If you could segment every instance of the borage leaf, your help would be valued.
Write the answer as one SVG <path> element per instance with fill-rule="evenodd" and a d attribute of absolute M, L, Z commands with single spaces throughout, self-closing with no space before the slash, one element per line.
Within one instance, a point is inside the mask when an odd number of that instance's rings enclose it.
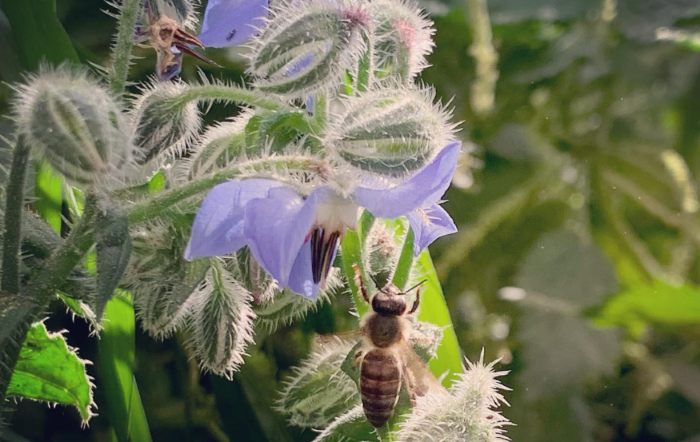
<path fill-rule="evenodd" d="M 55 404 L 70 405 L 74 406 L 78 409 L 83 423 L 87 423 L 93 414 L 92 409 L 94 405 L 92 391 L 93 385 L 86 371 L 86 364 L 90 362 L 80 359 L 75 351 L 68 346 L 62 334 L 48 332 L 43 322 L 32 324 L 22 348 L 8 388 L 8 396 L 13 396 Z"/>

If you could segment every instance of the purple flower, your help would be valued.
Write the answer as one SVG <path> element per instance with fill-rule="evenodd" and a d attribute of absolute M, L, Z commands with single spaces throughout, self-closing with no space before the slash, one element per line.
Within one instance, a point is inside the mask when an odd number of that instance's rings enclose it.
<path fill-rule="evenodd" d="M 336 254 L 338 245 L 347 230 L 356 228 L 359 209 L 363 207 L 377 217 L 391 219 L 406 215 L 414 232 L 415 240 L 414 252 L 418 253 L 435 239 L 456 230 L 448 214 L 437 205 L 449 186 L 456 166 L 461 143 L 453 142 L 443 149 L 431 163 L 407 181 L 393 187 L 357 187 L 348 195 L 341 194 L 328 184 L 318 186 L 304 199 L 294 189 L 274 180 L 254 179 L 227 182 L 214 187 L 206 197 L 195 218 L 185 258 L 190 259 L 230 254 L 245 246 L 249 247 L 254 257 L 282 286 L 313 299 L 324 283 Z"/>
<path fill-rule="evenodd" d="M 209 0 L 205 13 L 201 33 L 198 38 L 207 47 L 221 48 L 243 44 L 258 32 L 258 28 L 262 27 L 268 14 L 268 0 Z"/>

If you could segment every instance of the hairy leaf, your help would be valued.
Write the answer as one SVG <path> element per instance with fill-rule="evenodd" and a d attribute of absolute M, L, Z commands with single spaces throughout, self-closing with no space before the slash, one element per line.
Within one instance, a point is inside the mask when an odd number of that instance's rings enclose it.
<path fill-rule="evenodd" d="M 113 206 L 109 205 L 98 213 L 95 229 L 95 235 L 97 263 L 97 291 L 95 299 L 95 311 L 98 319 L 102 317 L 106 304 L 112 297 L 129 262 L 132 246 L 131 238 L 129 234 L 128 218 L 125 212 Z"/>
<path fill-rule="evenodd" d="M 8 388 L 8 395 L 56 404 L 71 405 L 77 407 L 83 422 L 87 422 L 93 414 L 92 408 L 94 407 L 91 378 L 86 371 L 86 361 L 79 358 L 74 349 L 69 348 L 61 333 L 49 333 L 44 324 L 40 322 L 32 325 L 22 348 Z"/>

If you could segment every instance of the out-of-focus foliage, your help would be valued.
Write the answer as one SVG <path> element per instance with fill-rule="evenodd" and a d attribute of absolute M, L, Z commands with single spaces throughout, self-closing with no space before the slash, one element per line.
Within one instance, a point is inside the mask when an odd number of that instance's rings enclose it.
<path fill-rule="evenodd" d="M 472 105 L 481 59 L 471 53 L 476 17 L 467 15 L 469 1 L 424 2 L 437 26 L 436 46 L 422 79 L 436 87 L 438 97 L 452 98 L 466 139 L 474 140 L 482 167 L 472 177 L 467 169 L 457 176 L 445 206 L 461 230 L 457 236 L 437 243 L 433 251 L 460 345 L 472 360 L 486 347 L 486 360 L 502 357 L 498 370 L 511 370 L 503 382 L 515 390 L 504 395 L 512 406 L 503 413 L 517 425 L 508 431 L 516 442 L 583 441 L 654 441 L 691 442 L 700 436 L 700 323 L 700 268 L 697 181 L 700 171 L 700 54 L 697 43 L 700 30 L 700 4 L 695 0 L 488 0 L 493 46 L 498 57 L 495 97 L 491 113 L 474 112 Z M 307 441 L 318 435 L 291 427 L 272 409 L 285 376 L 309 353 L 313 332 L 327 333 L 351 329 L 349 296 L 338 296 L 302 321 L 267 335 L 259 334 L 243 367 L 231 382 L 212 375 L 200 375 L 195 360 L 173 340 L 157 342 L 142 334 L 137 334 L 136 375 L 154 440 Z M 57 0 L 58 15 L 83 61 L 106 62 L 114 23 L 100 12 L 101 3 L 87 0 Z M 100 415 L 92 419 L 90 429 L 79 433 L 64 419 L 64 409 L 45 410 L 25 400 L 13 417 L 13 430 L 30 440 L 108 440 L 108 424 Z M 15 30 L 0 15 L 0 46 L 2 79 L 10 82 L 24 56 Z M 236 50 L 207 51 L 224 69 L 201 66 L 208 74 L 238 81 L 243 75 L 243 62 Z M 154 58 L 146 48 L 139 51 L 132 79 L 143 80 L 153 72 Z M 95 341 L 76 342 L 84 358 L 97 359 Z M 196 79 L 197 62 L 186 58 L 182 77 Z M 235 109 L 215 105 L 207 119 L 232 115 Z M 88 329 L 81 320 L 49 328 Z M 9 92 L 4 83 L 0 88 L 3 107 Z"/>

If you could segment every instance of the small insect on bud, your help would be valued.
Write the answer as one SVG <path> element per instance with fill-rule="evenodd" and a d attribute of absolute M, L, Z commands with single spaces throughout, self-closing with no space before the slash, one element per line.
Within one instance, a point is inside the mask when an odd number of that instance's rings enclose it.
<path fill-rule="evenodd" d="M 133 124 L 136 129 L 135 139 L 136 151 L 134 155 L 137 163 L 144 164 L 164 153 L 171 156 L 175 156 L 183 152 L 187 145 L 194 139 L 200 128 L 201 118 L 195 101 L 178 100 L 179 96 L 186 92 L 187 86 L 180 82 L 166 82 L 164 83 L 153 83 L 145 88 L 137 99 L 131 114 Z"/>
<path fill-rule="evenodd" d="M 370 13 L 376 20 L 375 35 L 375 46 L 377 77 L 382 78 L 400 79 L 403 83 L 410 80 L 427 66 L 426 56 L 431 52 L 434 45 L 432 38 L 434 31 L 432 23 L 411 0 L 404 1 L 398 0 L 381 0 L 370 3 Z"/>
<path fill-rule="evenodd" d="M 456 126 L 448 122 L 451 114 L 438 104 L 433 104 L 434 94 L 431 88 L 423 90 L 398 88 L 374 91 L 358 96 L 348 98 L 345 102 L 345 110 L 334 116 L 326 143 L 335 154 L 343 160 L 360 169 L 387 176 L 401 176 L 421 168 L 426 165 L 453 136 Z"/>
<path fill-rule="evenodd" d="M 300 2 L 281 2 L 272 9 L 268 25 L 259 37 L 253 41 L 252 46 L 250 73 L 259 79 L 254 84 L 262 91 L 285 95 L 291 98 L 303 97 L 316 90 L 335 87 L 341 83 L 345 71 L 355 65 L 363 48 L 362 32 L 370 28 L 372 22 L 371 18 L 359 3 L 307 0 Z"/>
<path fill-rule="evenodd" d="M 89 185 L 111 176 L 129 161 L 131 142 L 127 126 L 122 116 L 122 110 L 116 101 L 103 87 L 83 73 L 65 68 L 50 71 L 45 70 L 26 84 L 18 88 L 18 95 L 15 100 L 18 131 L 24 135 L 36 152 L 67 179 L 77 185 Z"/>

